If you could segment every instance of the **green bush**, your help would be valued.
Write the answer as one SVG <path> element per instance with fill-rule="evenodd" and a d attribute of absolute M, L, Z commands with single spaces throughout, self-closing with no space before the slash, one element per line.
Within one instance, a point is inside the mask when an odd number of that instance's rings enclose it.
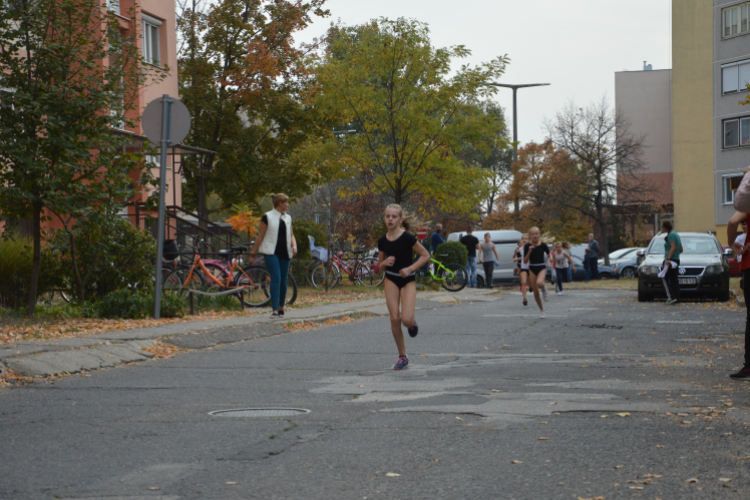
<path fill-rule="evenodd" d="M 31 239 L 22 239 L 0 238 L 0 307 L 15 309 L 25 306 L 31 282 L 33 257 L 33 245 Z M 60 286 L 60 279 L 59 266 L 47 248 L 42 250 L 40 272 L 38 283 L 37 298 Z"/>
<path fill-rule="evenodd" d="M 462 266 L 466 266 L 468 261 L 468 253 L 466 248 L 461 242 L 446 242 L 439 245 L 433 255 L 434 259 L 439 261 L 444 264 L 454 263 Z M 440 255 L 447 255 L 446 257 L 440 257 Z"/>
<path fill-rule="evenodd" d="M 153 316 L 154 300 L 152 292 L 124 289 L 111 292 L 104 297 L 94 306 L 98 317 L 107 318 L 141 319 Z M 160 303 L 160 314 L 162 318 L 184 317 L 185 305 L 183 299 L 177 294 L 163 294 Z"/>
<path fill-rule="evenodd" d="M 310 220 L 306 219 L 294 219 L 292 224 L 295 238 L 298 246 L 298 253 L 296 258 L 303 259 L 312 259 L 308 236 L 310 235 L 315 238 L 315 246 L 323 247 L 327 247 L 327 231 L 325 227 Z"/>
<path fill-rule="evenodd" d="M 74 298 L 78 301 L 90 301 L 105 297 L 117 290 L 127 288 L 149 289 L 153 287 L 152 278 L 154 271 L 152 261 L 156 253 L 156 245 L 151 235 L 135 228 L 129 222 L 114 214 L 96 215 L 88 219 L 82 219 L 71 231 L 59 230 L 54 237 L 50 246 L 55 252 L 57 258 L 62 264 L 61 278 L 67 283 Z M 75 248 L 75 260 L 82 283 L 82 290 L 78 289 L 73 266 L 73 248 Z"/>

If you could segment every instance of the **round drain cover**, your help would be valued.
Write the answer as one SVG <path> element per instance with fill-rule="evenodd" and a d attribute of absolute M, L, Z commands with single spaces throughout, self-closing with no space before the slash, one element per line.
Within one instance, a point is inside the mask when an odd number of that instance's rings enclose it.
<path fill-rule="evenodd" d="M 209 415 L 227 417 L 269 417 L 292 416 L 310 413 L 311 410 L 295 408 L 246 408 L 244 409 L 238 409 L 220 410 L 209 412 Z"/>

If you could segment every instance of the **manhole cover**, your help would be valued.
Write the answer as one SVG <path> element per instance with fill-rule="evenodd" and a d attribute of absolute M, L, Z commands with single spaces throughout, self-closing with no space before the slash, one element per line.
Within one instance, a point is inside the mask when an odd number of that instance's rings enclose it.
<path fill-rule="evenodd" d="M 209 415 L 225 417 L 269 417 L 292 416 L 310 413 L 312 410 L 293 408 L 246 408 L 244 409 L 237 409 L 221 410 L 209 412 Z"/>

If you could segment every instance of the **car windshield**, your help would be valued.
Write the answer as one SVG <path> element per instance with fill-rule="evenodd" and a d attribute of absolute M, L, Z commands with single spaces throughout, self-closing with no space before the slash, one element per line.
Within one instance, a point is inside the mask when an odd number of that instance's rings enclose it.
<path fill-rule="evenodd" d="M 708 236 L 681 236 L 683 250 L 682 255 L 695 255 L 716 254 L 720 253 L 718 248 L 713 238 Z M 649 255 L 664 255 L 664 243 L 666 235 L 659 235 L 654 238 L 648 252 Z"/>
<path fill-rule="evenodd" d="M 609 256 L 610 260 L 616 259 L 624 257 L 636 249 L 630 248 L 624 248 L 610 253 Z"/>

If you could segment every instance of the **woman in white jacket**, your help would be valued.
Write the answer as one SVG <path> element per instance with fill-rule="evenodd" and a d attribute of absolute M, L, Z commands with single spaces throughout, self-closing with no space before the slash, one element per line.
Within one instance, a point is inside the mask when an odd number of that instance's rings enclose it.
<path fill-rule="evenodd" d="M 259 225 L 259 231 L 252 251 L 250 255 L 250 262 L 254 261 L 258 252 L 264 255 L 266 265 L 271 277 L 271 285 L 270 292 L 273 311 L 272 317 L 283 317 L 287 286 L 288 275 L 291 259 L 297 252 L 297 243 L 292 230 L 292 219 L 286 212 L 289 205 L 289 197 L 281 192 L 272 196 L 274 209 L 264 214 Z"/>

